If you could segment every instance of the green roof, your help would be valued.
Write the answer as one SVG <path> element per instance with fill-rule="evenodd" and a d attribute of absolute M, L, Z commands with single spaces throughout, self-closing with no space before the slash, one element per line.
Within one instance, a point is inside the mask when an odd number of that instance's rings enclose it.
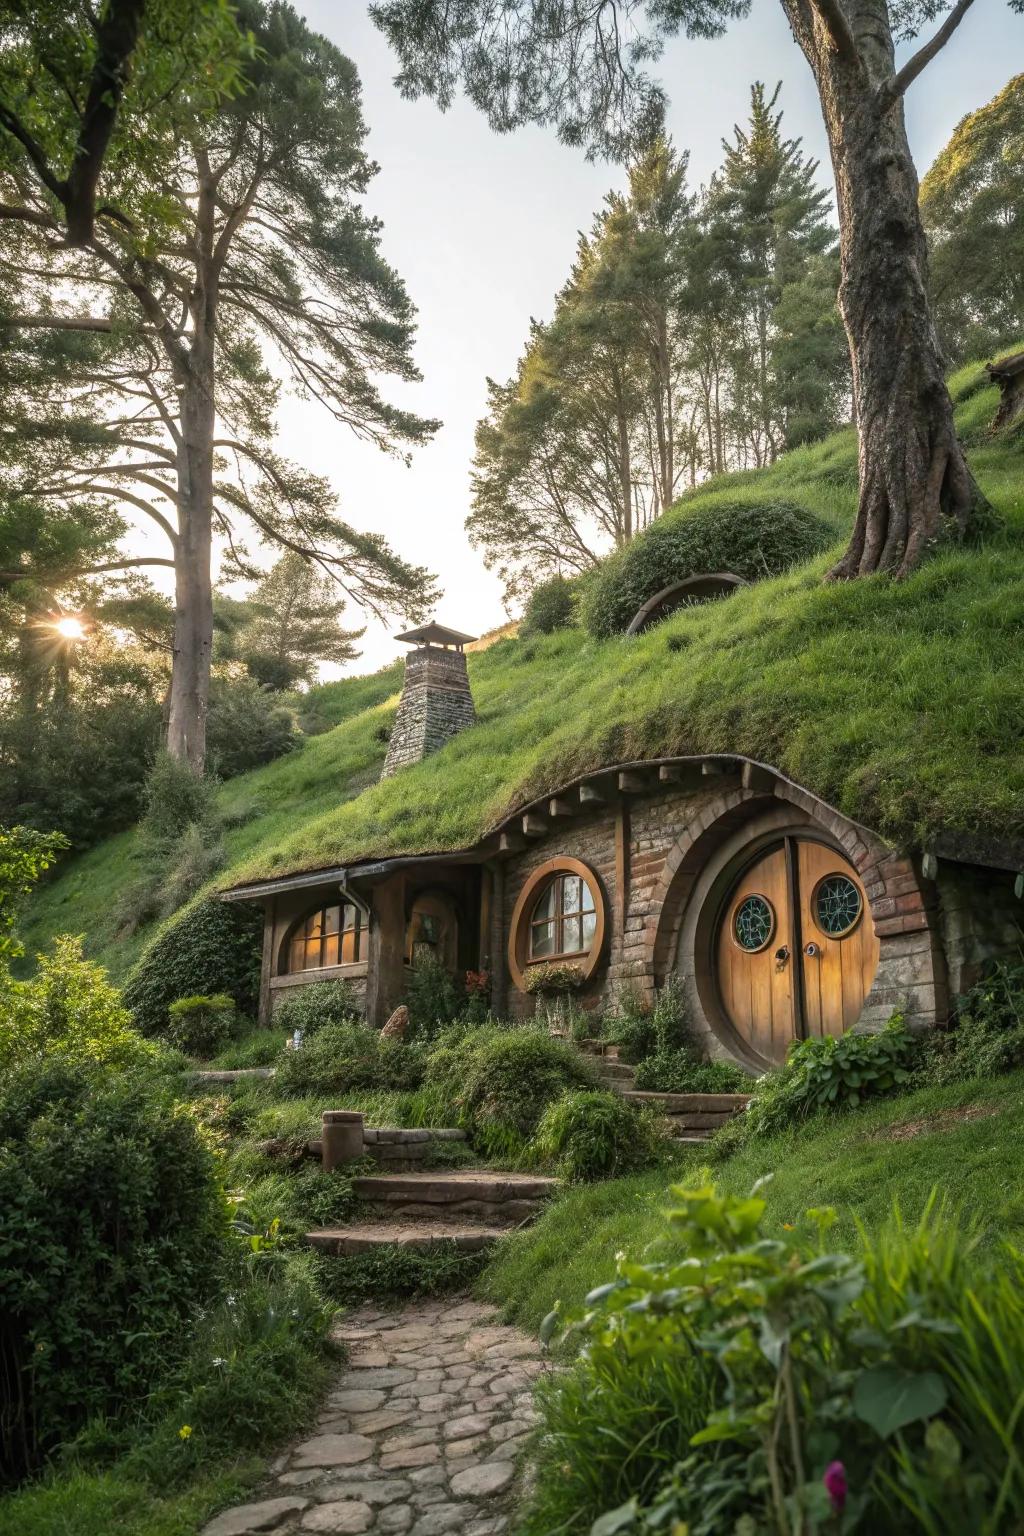
<path fill-rule="evenodd" d="M 980 548 L 941 550 L 901 585 L 884 578 L 828 586 L 821 580 L 836 552 L 710 605 L 682 610 L 644 635 L 596 641 L 577 629 L 531 639 L 504 639 L 467 659 L 479 721 L 427 760 L 377 783 L 400 685 L 400 668 L 327 686 L 339 723 L 294 754 L 221 787 L 229 861 L 215 881 L 220 886 L 360 860 L 467 848 L 518 806 L 604 764 L 675 755 L 736 754 L 767 764 L 894 843 L 911 846 L 1024 837 L 1024 455 L 1020 440 L 987 438 L 998 395 L 978 366 L 953 379 L 960 428 L 969 442 L 975 472 L 1006 526 Z M 856 443 L 851 431 L 788 455 L 769 470 L 729 476 L 694 493 L 690 502 L 785 495 L 831 520 L 840 547 L 856 506 Z M 74 862 L 38 897 L 27 937 L 34 943 L 62 930 L 86 931 L 103 958 L 122 970 L 134 951 L 111 942 L 109 911 L 118 887 L 130 874 L 131 834 L 124 834 Z"/>

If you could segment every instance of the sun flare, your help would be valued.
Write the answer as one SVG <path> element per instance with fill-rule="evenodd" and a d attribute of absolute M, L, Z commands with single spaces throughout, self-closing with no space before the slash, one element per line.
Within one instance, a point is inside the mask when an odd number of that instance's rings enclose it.
<path fill-rule="evenodd" d="M 68 640 L 79 640 L 85 637 L 85 629 L 80 619 L 72 615 L 67 615 L 56 621 L 54 628 L 61 637 Z"/>

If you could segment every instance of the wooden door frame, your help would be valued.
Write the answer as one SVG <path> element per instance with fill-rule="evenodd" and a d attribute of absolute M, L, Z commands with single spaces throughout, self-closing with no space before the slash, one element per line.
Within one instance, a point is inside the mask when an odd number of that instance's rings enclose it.
<path fill-rule="evenodd" d="M 803 967 L 803 937 L 794 842 L 798 839 L 814 842 L 832 851 L 844 866 L 853 870 L 864 899 L 863 921 L 873 920 L 860 876 L 842 846 L 819 825 L 795 818 L 765 829 L 728 855 L 716 869 L 714 854 L 706 863 L 704 874 L 711 872 L 711 885 L 702 898 L 694 938 L 695 983 L 705 1015 L 715 1035 L 737 1059 L 761 1072 L 772 1070 L 775 1064 L 766 1060 L 743 1038 L 729 1016 L 722 997 L 717 961 L 717 941 L 736 885 L 751 866 L 774 849 L 782 847 L 786 850 L 787 882 L 794 953 L 790 958 L 797 971 L 793 985 L 795 1039 L 807 1039 Z"/>

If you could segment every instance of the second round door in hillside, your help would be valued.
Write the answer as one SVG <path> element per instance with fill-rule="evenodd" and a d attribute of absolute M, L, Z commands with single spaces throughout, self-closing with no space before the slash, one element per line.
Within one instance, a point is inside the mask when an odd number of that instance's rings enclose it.
<path fill-rule="evenodd" d="M 853 867 L 833 849 L 810 838 L 787 837 L 759 853 L 738 878 L 723 906 L 714 946 L 716 981 L 723 1009 L 737 1033 L 755 1055 L 770 1065 L 783 1062 L 792 1039 L 815 1035 L 839 1035 L 857 1021 L 878 965 L 878 944 L 861 883 Z"/>

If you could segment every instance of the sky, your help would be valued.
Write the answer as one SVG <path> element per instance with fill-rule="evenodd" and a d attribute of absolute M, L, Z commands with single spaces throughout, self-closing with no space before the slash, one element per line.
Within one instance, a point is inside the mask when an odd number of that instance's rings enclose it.
<path fill-rule="evenodd" d="M 507 380 L 525 343 L 530 317 L 546 318 L 572 261 L 578 231 L 588 227 L 606 191 L 625 182 L 620 167 L 587 163 L 582 152 L 559 145 L 553 131 L 526 129 L 505 137 L 493 134 L 481 113 L 463 100 L 443 115 L 431 101 L 404 102 L 394 85 L 395 61 L 360 0 L 294 0 L 300 12 L 357 63 L 363 86 L 369 153 L 381 167 L 368 192 L 367 208 L 383 221 L 382 252 L 404 279 L 420 315 L 415 355 L 424 382 L 412 386 L 383 382 L 389 397 L 445 424 L 431 444 L 417 450 L 409 467 L 352 438 L 317 405 L 287 396 L 279 414 L 280 452 L 330 479 L 340 496 L 339 513 L 355 526 L 383 533 L 404 558 L 435 571 L 445 592 L 435 614 L 443 624 L 477 635 L 506 621 L 500 586 L 465 536 L 474 427 L 484 408 L 487 376 Z M 753 0 L 752 14 L 718 41 L 670 43 L 656 71 L 669 93 L 668 129 L 678 148 L 689 149 L 692 185 L 704 182 L 720 162 L 722 138 L 746 117 L 751 82 L 782 83 L 783 129 L 822 162 L 822 181 L 832 184 L 818 100 L 809 68 L 793 40 L 778 0 Z M 955 37 L 910 90 L 906 112 L 912 148 L 922 176 L 962 116 L 994 97 L 1024 60 L 1024 17 L 1011 13 L 1005 0 L 977 0 Z M 374 671 L 404 649 L 392 637 L 404 625 L 371 622 L 350 672 Z"/>

